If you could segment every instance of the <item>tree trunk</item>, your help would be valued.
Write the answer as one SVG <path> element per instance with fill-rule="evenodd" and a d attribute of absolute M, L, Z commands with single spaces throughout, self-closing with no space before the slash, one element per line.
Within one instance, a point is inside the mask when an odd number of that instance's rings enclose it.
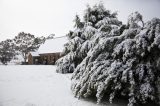
<path fill-rule="evenodd" d="M 26 64 L 27 60 L 27 53 L 24 53 L 24 61 Z"/>

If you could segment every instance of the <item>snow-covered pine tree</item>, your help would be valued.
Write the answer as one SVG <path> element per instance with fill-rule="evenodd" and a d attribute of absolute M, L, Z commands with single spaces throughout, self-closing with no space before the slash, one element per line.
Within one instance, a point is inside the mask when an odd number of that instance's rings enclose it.
<path fill-rule="evenodd" d="M 118 98 L 124 97 L 128 98 L 128 106 L 133 106 L 137 104 L 146 104 L 151 102 L 156 103 L 160 98 L 160 88 L 159 84 L 160 80 L 159 76 L 160 74 L 160 43 L 160 19 L 156 18 L 153 19 L 144 24 L 141 15 L 137 12 L 130 14 L 128 22 L 128 27 L 124 26 L 120 27 L 120 29 L 115 27 L 110 29 L 110 31 L 106 33 L 102 32 L 101 27 L 98 27 L 97 32 L 91 36 L 96 36 L 89 41 L 91 42 L 95 42 L 91 45 L 95 44 L 93 45 L 81 63 L 76 67 L 72 76 L 72 84 L 71 88 L 75 96 L 79 98 L 82 97 L 97 96 L 97 102 L 99 103 L 104 97 L 108 97 L 111 104 L 115 97 L 120 97 Z M 100 23 L 105 26 L 114 26 L 107 24 L 111 22 L 109 22 L 103 19 L 96 24 L 96 27 Z M 142 26 L 139 25 L 139 22 L 142 22 Z M 113 19 L 107 18 L 112 22 Z M 125 31 L 121 31 L 122 28 Z M 124 32 L 121 34 L 118 32 Z"/>
<path fill-rule="evenodd" d="M 69 73 L 74 71 L 77 66 L 78 65 L 82 62 L 87 55 L 88 51 L 94 47 L 99 41 L 99 38 L 106 37 L 115 36 L 120 35 L 120 28 L 121 30 L 125 27 L 123 25 L 123 28 L 119 27 L 123 24 L 121 22 L 117 20 L 116 15 L 117 15 L 116 13 L 112 13 L 104 8 L 103 4 L 98 4 L 100 5 L 96 5 L 92 8 L 89 6 L 87 6 L 87 8 L 85 11 L 84 17 L 84 21 L 81 21 L 78 15 L 77 14 L 74 21 L 75 23 L 75 29 L 74 31 L 70 31 L 67 35 L 69 41 L 65 46 L 65 48 L 62 54 L 63 55 L 65 55 L 56 62 L 57 66 L 57 72 L 64 73 Z"/>
<path fill-rule="evenodd" d="M 159 74 L 160 68 L 160 19 L 155 18 L 145 24 L 142 19 L 142 15 L 137 12 L 131 14 L 128 19 L 128 25 L 122 25 L 120 21 L 117 20 L 116 15 L 105 9 L 101 4 L 92 8 L 88 6 L 85 13 L 84 18 L 84 22 L 79 21 L 79 18 L 76 18 L 78 23 L 80 22 L 83 24 L 83 28 L 76 28 L 73 32 L 71 31 L 68 35 L 70 41 L 65 45 L 64 56 L 57 63 L 58 66 L 57 71 L 62 73 L 73 72 L 72 79 L 72 84 L 71 88 L 75 96 L 79 98 L 82 97 L 96 96 L 98 104 L 104 97 L 108 97 L 111 104 L 115 97 L 124 97 L 128 98 L 128 106 L 132 106 L 138 104 L 146 104 L 150 102 L 157 103 L 160 99 L 160 88 L 159 84 L 160 80 Z"/>

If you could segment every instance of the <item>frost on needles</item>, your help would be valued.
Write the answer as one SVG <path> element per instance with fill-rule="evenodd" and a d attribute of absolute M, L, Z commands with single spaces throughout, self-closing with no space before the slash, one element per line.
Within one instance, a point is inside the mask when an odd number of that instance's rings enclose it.
<path fill-rule="evenodd" d="M 64 56 L 57 61 L 57 72 L 66 73 L 73 72 L 72 78 L 72 83 L 71 88 L 75 96 L 79 98 L 84 97 L 84 98 L 96 95 L 97 101 L 98 104 L 103 98 L 107 97 L 111 104 L 115 97 L 128 97 L 128 106 L 133 106 L 139 104 L 146 104 L 150 102 L 158 103 L 160 96 L 160 80 L 159 76 L 160 66 L 160 19 L 154 17 L 152 20 L 145 23 L 143 22 L 142 15 L 137 12 L 132 13 L 129 17 L 127 25 L 123 25 L 117 18 L 116 13 L 112 13 L 108 10 L 106 10 L 102 4 L 100 4 L 92 7 L 92 8 L 88 6 L 85 12 L 84 17 L 84 21 L 81 21 L 77 15 L 75 21 L 75 30 L 70 32 L 68 35 L 69 41 L 65 46 L 63 54 Z"/>

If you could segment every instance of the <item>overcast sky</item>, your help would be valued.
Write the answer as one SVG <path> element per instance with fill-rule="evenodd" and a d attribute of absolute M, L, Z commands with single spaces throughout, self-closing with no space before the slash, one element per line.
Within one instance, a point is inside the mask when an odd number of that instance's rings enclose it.
<path fill-rule="evenodd" d="M 4 0 L 0 0 L 0 41 L 8 38 L 12 38 L 22 31 L 33 34 L 36 36 L 47 36 L 51 34 L 55 34 L 57 36 L 64 36 L 68 31 L 73 29 L 73 21 L 75 14 L 79 14 L 81 17 L 87 4 L 94 5 L 94 4 L 100 2 L 98 1 L 103 1 L 104 4 L 106 8 L 111 10 L 112 11 L 118 11 L 118 18 L 125 23 L 129 14 L 135 11 L 139 11 L 143 16 L 145 21 L 152 19 L 153 17 L 157 17 L 160 18 L 160 0 Z"/>

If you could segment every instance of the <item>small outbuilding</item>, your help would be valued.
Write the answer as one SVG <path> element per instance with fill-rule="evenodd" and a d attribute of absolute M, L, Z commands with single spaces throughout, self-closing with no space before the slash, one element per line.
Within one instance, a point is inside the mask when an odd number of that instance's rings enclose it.
<path fill-rule="evenodd" d="M 28 56 L 28 64 L 31 65 L 41 64 L 50 65 L 54 65 L 57 60 L 61 57 L 61 54 L 63 50 L 65 42 L 66 44 L 67 42 L 67 37 L 66 36 L 62 37 L 59 37 L 52 39 L 44 41 L 46 42 L 40 46 L 37 52 L 30 52 Z"/>

